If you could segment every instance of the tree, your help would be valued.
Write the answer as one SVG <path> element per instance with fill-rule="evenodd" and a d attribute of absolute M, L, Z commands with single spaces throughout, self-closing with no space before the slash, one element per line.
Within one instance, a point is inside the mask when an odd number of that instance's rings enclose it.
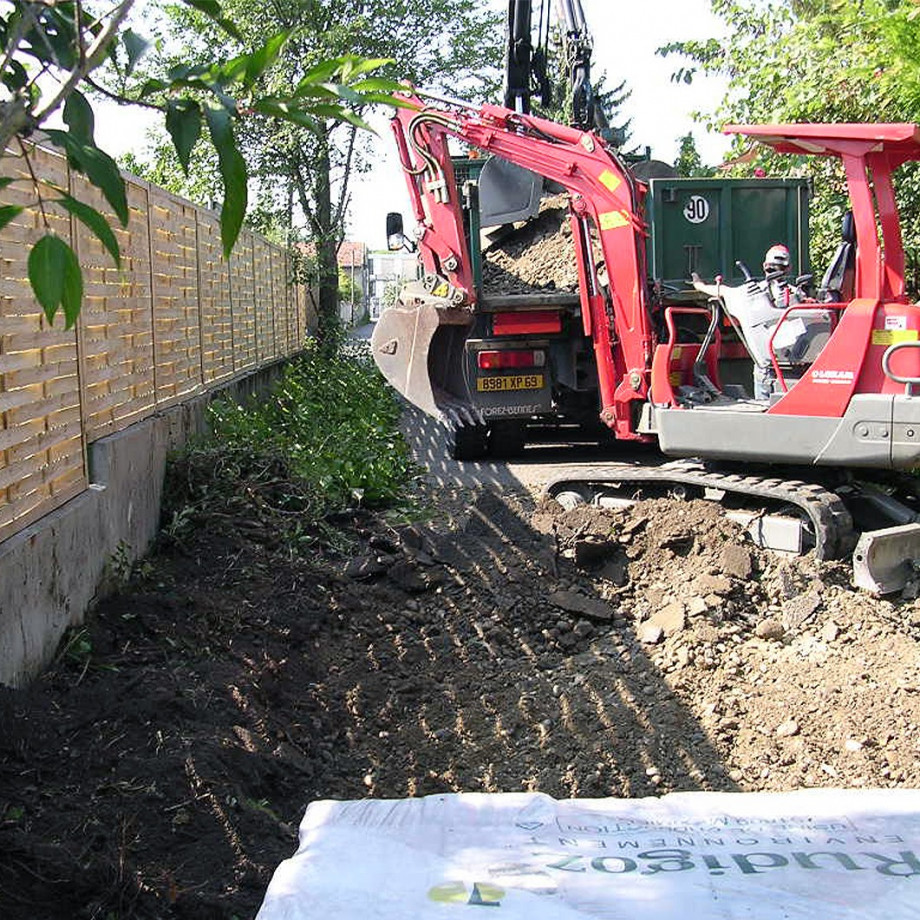
<path fill-rule="evenodd" d="M 790 4 L 773 0 L 712 0 L 712 10 L 724 21 L 727 40 L 674 42 L 658 52 L 685 58 L 673 78 L 690 83 L 696 73 L 717 73 L 729 77 L 728 92 L 715 109 L 705 114 L 711 128 L 727 122 L 783 122 L 914 121 L 920 119 L 920 7 L 912 0 L 795 0 Z M 779 159 L 762 146 L 752 156 L 743 156 L 736 170 L 749 173 L 759 166 L 773 173 L 779 170 L 808 171 L 816 176 L 816 195 L 812 206 L 814 251 L 826 259 L 839 240 L 840 219 L 845 206 L 844 181 L 836 158 Z M 914 291 L 920 282 L 920 180 L 915 164 L 902 168 L 897 179 L 904 234 Z M 745 154 L 749 141 L 738 139 L 735 154 Z"/>
<path fill-rule="evenodd" d="M 318 61 L 341 54 L 344 48 L 369 57 L 393 59 L 383 72 L 393 79 L 406 80 L 426 88 L 477 98 L 496 93 L 498 63 L 503 32 L 496 15 L 490 12 L 484 0 L 290 0 L 284 4 L 253 4 L 247 0 L 227 0 L 226 7 L 246 36 L 254 37 L 282 29 L 292 33 L 287 54 L 265 85 L 268 92 L 281 92 L 283 87 L 297 83 Z M 338 286 L 336 252 L 342 240 L 351 178 L 364 164 L 366 151 L 353 125 L 328 117 L 305 127 L 281 121 L 247 122 L 239 137 L 251 161 L 265 211 L 273 211 L 290 226 L 302 223 L 304 234 L 315 243 L 321 340 L 334 340 Z M 197 41 L 183 48 L 183 60 L 199 61 L 226 43 L 226 37 L 194 11 L 180 9 L 173 19 L 173 29 L 197 36 Z"/>
<path fill-rule="evenodd" d="M 234 55 L 207 54 L 194 66 L 183 63 L 141 79 L 136 68 L 150 44 L 126 24 L 134 0 L 115 0 L 107 5 L 79 0 L 13 0 L 0 15 L 0 157 L 7 156 L 11 143 L 29 167 L 31 188 L 46 231 L 29 252 L 28 269 L 31 285 L 50 322 L 62 307 L 68 328 L 80 311 L 83 286 L 79 262 L 69 244 L 52 232 L 46 210 L 55 204 L 85 224 L 100 240 L 115 263 L 120 264 L 119 246 L 105 215 L 32 172 L 27 139 L 56 112 L 62 109 L 65 128 L 44 131 L 47 138 L 67 155 L 69 165 L 99 188 L 120 224 L 127 225 L 128 211 L 124 184 L 114 160 L 95 144 L 94 113 L 87 93 L 98 92 L 122 102 L 160 110 L 180 163 L 187 172 L 193 154 L 205 130 L 214 151 L 223 194 L 220 224 L 225 256 L 232 250 L 246 210 L 249 174 L 234 131 L 242 116 L 269 117 L 275 122 L 312 126 L 319 120 L 363 124 L 350 109 L 372 102 L 392 101 L 393 82 L 368 76 L 384 61 L 366 61 L 351 54 L 319 63 L 301 74 L 299 80 L 269 94 L 262 91 L 292 38 L 290 30 L 264 31 L 247 43 L 239 29 L 225 16 L 217 0 L 183 0 L 191 8 L 197 9 L 215 31 L 238 47 Z M 24 211 L 24 205 L 0 205 L 0 229 Z M 0 190 L 21 179 L 0 178 Z"/>
<path fill-rule="evenodd" d="M 711 167 L 705 166 L 702 161 L 692 131 L 678 138 L 679 150 L 677 159 L 674 165 L 679 177 L 690 178 L 708 178 L 713 176 L 715 170 Z"/>
<path fill-rule="evenodd" d="M 403 285 L 401 281 L 387 281 L 384 288 L 383 299 L 383 307 L 391 307 L 398 301 L 399 295 L 402 289 Z"/>
<path fill-rule="evenodd" d="M 359 279 L 355 278 L 353 269 L 340 267 L 338 271 L 338 294 L 341 301 L 350 304 L 353 312 L 355 305 L 362 306 L 364 295 L 362 286 Z M 363 305 L 360 310 L 363 312 Z"/>

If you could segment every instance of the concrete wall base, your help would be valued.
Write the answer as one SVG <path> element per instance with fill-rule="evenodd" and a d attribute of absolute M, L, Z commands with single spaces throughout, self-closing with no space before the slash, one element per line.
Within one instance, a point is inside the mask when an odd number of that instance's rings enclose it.
<path fill-rule="evenodd" d="M 91 604 L 112 588 L 112 570 L 127 565 L 146 553 L 158 533 L 167 453 L 183 446 L 191 437 L 207 433 L 206 408 L 215 397 L 226 396 L 242 401 L 267 394 L 272 383 L 280 377 L 285 362 L 279 362 L 164 411 L 89 445 L 89 489 L 17 534 L 0 543 L 0 684 L 23 686 L 52 660 L 65 630 L 81 623 Z"/>

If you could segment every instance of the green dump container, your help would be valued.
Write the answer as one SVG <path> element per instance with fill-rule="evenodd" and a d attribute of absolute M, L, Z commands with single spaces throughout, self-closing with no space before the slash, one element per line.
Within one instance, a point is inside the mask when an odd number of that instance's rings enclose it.
<path fill-rule="evenodd" d="M 735 262 L 742 260 L 756 278 L 762 274 L 763 255 L 772 244 L 783 243 L 790 249 L 792 276 L 810 272 L 808 219 L 809 183 L 806 179 L 651 179 L 647 207 L 650 224 L 649 269 L 652 279 L 677 289 L 685 289 L 693 271 L 710 283 L 720 273 L 728 284 L 736 284 L 744 279 Z"/>

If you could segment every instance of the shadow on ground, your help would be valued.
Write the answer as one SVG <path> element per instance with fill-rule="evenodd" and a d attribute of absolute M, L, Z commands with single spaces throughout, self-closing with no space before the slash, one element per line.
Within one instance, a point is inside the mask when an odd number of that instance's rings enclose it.
<path fill-rule="evenodd" d="M 572 614 L 551 602 L 551 595 L 569 591 L 603 605 L 582 573 L 560 555 L 552 534 L 531 527 L 529 488 L 504 464 L 456 464 L 439 454 L 434 432 L 417 419 L 408 422 L 431 475 L 425 493 L 434 517 L 425 525 L 358 510 L 310 531 L 259 516 L 200 515 L 187 535 L 150 560 L 134 580 L 96 609 L 83 628 L 70 635 L 54 666 L 27 691 L 4 691 L 0 708 L 0 916 L 7 918 L 139 917 L 228 918 L 254 914 L 273 868 L 294 850 L 297 825 L 308 802 L 324 798 L 401 797 L 453 791 L 538 791 L 559 797 L 643 796 L 674 790 L 735 788 L 709 736 L 649 659 L 623 611 Z"/>

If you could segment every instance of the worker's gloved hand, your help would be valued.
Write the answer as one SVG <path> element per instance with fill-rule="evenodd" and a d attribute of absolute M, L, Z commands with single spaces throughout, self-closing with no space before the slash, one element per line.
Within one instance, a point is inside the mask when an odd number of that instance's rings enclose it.
<path fill-rule="evenodd" d="M 765 286 L 760 282 L 752 279 L 745 283 L 745 290 L 748 296 L 753 298 L 762 295 L 765 291 Z"/>

